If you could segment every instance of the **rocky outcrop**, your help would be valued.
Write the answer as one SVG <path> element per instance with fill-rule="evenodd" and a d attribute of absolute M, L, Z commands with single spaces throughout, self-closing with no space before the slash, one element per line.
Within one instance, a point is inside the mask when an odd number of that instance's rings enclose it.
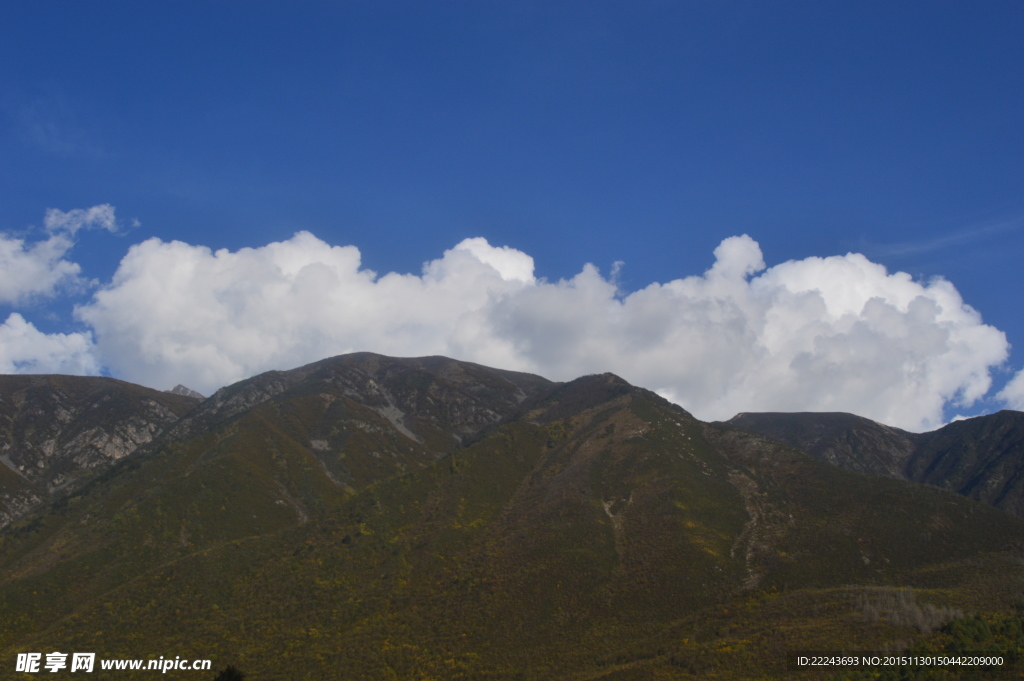
<path fill-rule="evenodd" d="M 4 469 L 0 478 L 0 528 L 11 523 L 41 501 L 73 488 L 154 440 L 159 434 L 198 403 L 195 398 L 161 392 L 109 378 L 37 375 L 33 376 L 0 376 L 0 464 Z"/>

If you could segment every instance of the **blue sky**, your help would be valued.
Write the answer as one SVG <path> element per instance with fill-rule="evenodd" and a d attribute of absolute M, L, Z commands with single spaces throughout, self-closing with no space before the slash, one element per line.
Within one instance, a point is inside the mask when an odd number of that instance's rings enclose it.
<path fill-rule="evenodd" d="M 117 230 L 78 230 L 64 258 L 80 267 L 78 278 L 36 295 L 0 303 L 0 322 L 16 313 L 43 334 L 88 334 L 97 345 L 95 370 L 158 385 L 165 376 L 120 364 L 110 336 L 129 327 L 73 310 L 98 305 L 97 292 L 118 287 L 113 275 L 131 247 L 154 237 L 212 249 L 259 249 L 305 230 L 329 246 L 357 246 L 363 269 L 414 275 L 469 237 L 531 256 L 537 279 L 568 282 L 592 262 L 607 282 L 617 261 L 616 299 L 655 284 L 701 275 L 716 262 L 715 250 L 727 237 L 750 235 L 768 267 L 855 252 L 922 285 L 941 276 L 1013 347 L 1024 347 L 1020 294 L 1024 287 L 1024 40 L 1024 6 L 1017 2 L 720 2 L 384 2 L 316 3 L 207 2 L 3 3 L 0 12 L 0 231 L 26 248 L 47 238 L 44 214 L 109 204 L 116 208 Z M 962 400 L 971 377 L 940 391 L 942 419 L 1018 404 L 994 397 L 1024 364 L 1018 350 L 998 361 L 999 351 L 986 344 L 984 365 L 993 382 L 981 397 Z M 229 378 L 316 351 L 390 349 L 358 345 L 344 330 L 319 330 L 334 340 L 289 356 L 287 349 L 218 373 L 181 368 L 180 375 L 210 390 Z M 551 372 L 567 362 L 522 349 L 548 344 L 534 316 L 532 337 L 506 328 L 518 355 L 509 366 Z M 683 380 L 653 388 L 702 413 L 679 392 L 695 386 Z M 466 359 L 505 358 L 499 351 L 476 355 L 450 339 L 423 350 L 463 348 Z M 50 364 L 22 358 L 15 370 L 53 370 Z M 597 370 L 603 350 L 574 369 Z M 821 398 L 821 406 L 856 407 L 860 403 Z M 138 361 L 158 362 L 157 350 Z"/>

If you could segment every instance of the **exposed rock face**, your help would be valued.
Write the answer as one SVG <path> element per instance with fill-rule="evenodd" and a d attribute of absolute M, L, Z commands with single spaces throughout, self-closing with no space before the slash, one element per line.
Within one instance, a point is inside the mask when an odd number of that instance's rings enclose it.
<path fill-rule="evenodd" d="M 41 501 L 43 497 L 35 486 L 27 479 L 10 469 L 7 461 L 3 460 L 4 465 L 0 465 L 0 528 L 4 527 L 25 514 Z"/>
<path fill-rule="evenodd" d="M 995 414 L 959 421 L 932 432 L 920 434 L 911 433 L 877 423 L 868 419 L 844 413 L 743 413 L 729 420 L 726 424 L 766 436 L 798 448 L 820 460 L 848 469 L 928 484 L 950 490 L 1024 518 L 1024 412 L 1005 410 Z"/>
<path fill-rule="evenodd" d="M 37 376 L 0 376 L 0 462 L 3 468 L 0 478 L 0 527 L 7 525 L 40 501 L 83 482 L 148 443 L 198 402 L 193 398 L 160 392 L 109 378 L 35 375 Z"/>

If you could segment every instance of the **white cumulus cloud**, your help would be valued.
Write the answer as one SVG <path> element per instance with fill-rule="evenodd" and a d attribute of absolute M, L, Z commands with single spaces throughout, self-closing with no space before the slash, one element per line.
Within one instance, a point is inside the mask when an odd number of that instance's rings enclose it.
<path fill-rule="evenodd" d="M 653 389 L 704 419 L 725 419 L 741 411 L 847 411 L 916 431 L 941 425 L 944 404 L 971 405 L 990 388 L 989 368 L 1005 361 L 1009 348 L 1003 332 L 983 324 L 977 312 L 965 305 L 952 285 L 942 279 L 920 284 L 904 273 L 888 274 L 884 268 L 857 254 L 792 261 L 765 270 L 759 247 L 751 238 L 745 236 L 728 238 L 716 250 L 716 262 L 705 274 L 651 286 L 618 299 L 612 284 L 589 267 L 571 281 L 538 286 L 497 303 L 490 312 L 496 334 L 511 342 L 528 367 L 562 377 L 609 369 L 637 384 Z"/>
<path fill-rule="evenodd" d="M 467 240 L 425 265 L 421 275 L 388 274 L 380 277 L 361 266 L 358 248 L 331 246 L 304 231 L 286 241 L 232 252 L 152 238 L 129 249 L 110 285 L 97 292 L 90 303 L 77 309 L 76 315 L 95 329 L 104 363 L 119 377 L 150 385 L 173 385 L 180 381 L 205 392 L 267 369 L 288 367 L 345 352 L 367 350 L 396 355 L 442 353 L 448 351 L 451 339 L 467 329 L 496 296 L 523 288 L 532 278 L 532 259 L 517 251 L 490 247 L 483 239 Z"/>
<path fill-rule="evenodd" d="M 0 374 L 32 373 L 49 373 L 83 375 L 94 375 L 100 373 L 100 366 L 96 358 L 94 345 L 90 333 L 45 334 L 17 313 L 12 313 L 0 327 Z"/>
<path fill-rule="evenodd" d="M 45 213 L 44 224 L 48 238 L 30 243 L 23 239 L 0 232 L 0 304 L 21 304 L 35 297 L 52 297 L 60 288 L 81 287 L 84 283 L 80 276 L 81 270 L 80 265 L 64 258 L 75 244 L 75 234 L 82 229 L 102 228 L 112 232 L 116 229 L 115 210 L 109 203 L 86 209 L 77 209 L 66 212 L 51 208 Z"/>
<path fill-rule="evenodd" d="M 364 350 L 399 356 L 440 354 L 564 380 L 588 373 L 610 371 L 670 398 L 703 419 L 725 419 L 741 411 L 849 411 L 914 431 L 939 426 L 945 405 L 969 406 L 990 389 L 990 369 L 1006 361 L 1009 346 L 1003 333 L 984 323 L 947 280 L 915 281 L 907 273 L 894 273 L 858 254 L 791 261 L 766 268 L 759 245 L 747 235 L 728 238 L 715 250 L 715 262 L 703 275 L 650 285 L 626 296 L 591 264 L 571 279 L 551 283 L 535 277 L 532 257 L 511 247 L 493 247 L 483 238 L 466 239 L 415 274 L 377 274 L 362 267 L 356 246 L 332 246 L 304 231 L 289 240 L 232 252 L 154 238 L 132 247 L 110 283 L 75 313 L 94 330 L 100 360 L 118 377 L 162 388 L 181 382 L 205 393 L 264 370 L 286 368 L 341 353 Z"/>

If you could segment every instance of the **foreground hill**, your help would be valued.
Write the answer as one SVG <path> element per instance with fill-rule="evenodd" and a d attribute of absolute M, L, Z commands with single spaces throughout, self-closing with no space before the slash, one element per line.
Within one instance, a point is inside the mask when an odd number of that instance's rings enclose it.
<path fill-rule="evenodd" d="M 0 529 L 23 515 L 36 503 L 58 497 L 63 492 L 74 488 L 151 441 L 199 402 L 195 399 L 161 392 L 109 378 L 43 375 L 31 376 L 0 376 Z"/>
<path fill-rule="evenodd" d="M 1004 512 L 934 488 L 841 470 L 779 442 L 722 424 L 703 424 L 681 409 L 608 373 L 563 384 L 440 358 L 399 360 L 364 354 L 330 359 L 290 372 L 272 372 L 221 390 L 179 421 L 155 446 L 130 457 L 71 496 L 7 530 L 0 545 L 0 648 L 6 661 L 21 651 L 95 651 L 102 657 L 210 657 L 219 668 L 233 663 L 254 679 L 596 679 L 793 678 L 784 661 L 788 650 L 903 648 L 962 611 L 1005 615 L 1024 587 L 1024 523 Z M 195 672 L 170 672 L 167 678 L 195 678 Z"/>
<path fill-rule="evenodd" d="M 729 425 L 765 435 L 798 448 L 820 460 L 845 468 L 933 485 L 997 507 L 1020 517 L 1024 517 L 1024 412 L 1005 410 L 995 414 L 957 421 L 932 432 L 915 434 L 880 424 L 865 418 L 843 413 L 743 413 L 728 421 Z"/>

